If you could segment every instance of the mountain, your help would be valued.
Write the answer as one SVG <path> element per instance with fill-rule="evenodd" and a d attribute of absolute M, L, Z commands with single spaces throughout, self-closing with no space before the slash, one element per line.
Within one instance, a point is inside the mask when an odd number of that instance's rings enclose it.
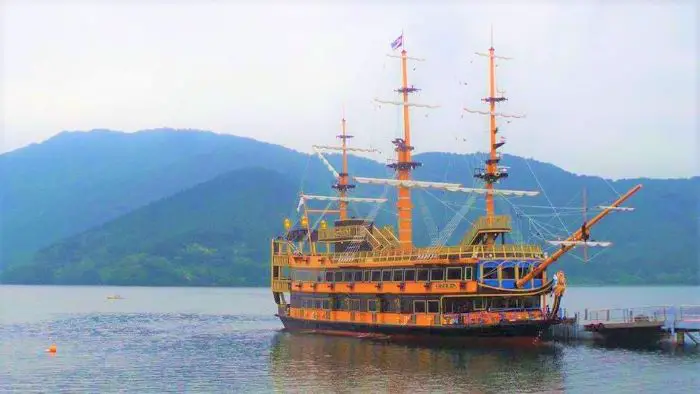
<path fill-rule="evenodd" d="M 182 213 L 173 208 L 165 223 L 163 217 L 152 217 L 154 227 L 126 220 L 134 215 L 145 215 L 143 209 L 155 210 L 184 194 L 193 200 L 209 201 L 211 193 L 225 193 L 225 187 L 206 189 L 207 182 L 220 182 L 220 175 L 230 180 L 247 174 L 236 170 L 257 167 L 256 171 L 271 170 L 290 194 L 281 194 L 266 204 L 271 214 L 293 217 L 300 185 L 306 193 L 330 193 L 331 175 L 317 158 L 278 146 L 249 139 L 206 132 L 161 129 L 127 134 L 109 131 L 64 133 L 48 141 L 0 156 L 0 194 L 3 203 L 2 258 L 7 268 L 3 281 L 45 283 L 96 283 L 104 277 L 104 263 L 112 267 L 129 267 L 139 253 L 165 259 L 173 267 L 181 267 L 185 260 L 178 245 L 195 243 L 206 249 L 226 250 L 228 244 L 237 251 L 246 249 L 251 275 L 225 278 L 197 275 L 199 282 L 184 281 L 179 273 L 162 282 L 177 284 L 267 283 L 268 239 L 280 232 L 279 222 L 257 224 L 259 245 L 248 239 L 249 250 L 228 236 L 209 234 L 208 220 L 192 221 L 185 205 L 179 205 Z M 613 213 L 591 231 L 595 239 L 610 240 L 616 245 L 585 264 L 574 258 L 564 258 L 561 263 L 572 283 L 699 284 L 698 201 L 700 178 L 663 180 L 641 179 L 611 181 L 596 177 L 574 175 L 550 164 L 504 154 L 502 163 L 509 166 L 510 175 L 498 188 L 544 191 L 538 197 L 497 200 L 497 211 L 512 214 L 514 221 L 513 239 L 533 242 L 565 235 L 565 230 L 574 231 L 582 222 L 582 193 L 585 188 L 592 218 L 595 205 L 608 203 L 639 182 L 645 187 L 626 204 L 637 209 L 632 213 Z M 426 245 L 458 214 L 466 216 L 448 239 L 456 243 L 474 218 L 483 212 L 483 197 L 430 190 L 413 192 L 415 243 Z M 471 173 L 482 163 L 483 155 L 425 153 L 414 156 L 424 164 L 415 171 L 415 179 L 456 182 L 476 186 Z M 351 156 L 351 173 L 374 177 L 390 176 L 384 164 Z M 356 204 L 357 216 L 375 211 L 377 222 L 395 224 L 394 203 L 390 202 L 377 209 Z M 384 196 L 395 200 L 394 188 L 361 185 L 353 193 L 358 196 Z M 226 207 L 226 215 L 246 217 L 248 209 L 258 209 L 262 201 L 254 199 Z M 41 267 L 76 266 L 100 266 L 96 274 L 77 274 L 78 268 L 65 269 L 71 274 L 45 274 Z M 224 207 L 211 203 L 200 212 L 201 218 L 215 218 Z M 230 249 L 225 260 L 238 267 Z M 214 261 L 194 260 L 205 269 Z M 182 239 L 172 236 L 171 231 L 180 231 Z M 339 167 L 337 155 L 329 160 Z M 142 283 L 135 279 L 117 283 Z M 564 208 L 553 211 L 551 205 Z"/>
<path fill-rule="evenodd" d="M 125 133 L 106 130 L 94 130 L 90 132 L 64 132 L 45 142 L 0 155 L 0 198 L 2 209 L 0 268 L 10 263 L 30 258 L 33 252 L 52 243 L 114 219 L 148 203 L 156 201 L 237 168 L 261 166 L 297 176 L 308 161 L 308 156 L 282 147 L 246 138 L 191 130 L 158 129 L 134 133 Z"/>
<path fill-rule="evenodd" d="M 261 252 L 269 250 L 269 236 L 282 228 L 288 205 L 278 202 L 294 200 L 296 194 L 295 186 L 279 173 L 259 168 L 247 168 L 232 171 L 182 192 L 137 209 L 110 222 L 41 250 L 30 264 L 15 265 L 4 273 L 4 281 L 12 283 L 136 285 L 262 285 L 268 279 L 269 271 Z"/>

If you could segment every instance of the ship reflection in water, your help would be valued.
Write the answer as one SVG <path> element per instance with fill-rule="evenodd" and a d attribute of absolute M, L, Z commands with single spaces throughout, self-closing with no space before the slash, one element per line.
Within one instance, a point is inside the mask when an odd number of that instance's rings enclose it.
<path fill-rule="evenodd" d="M 451 343 L 432 345 L 412 343 L 408 341 L 393 342 L 320 335 L 279 332 L 273 339 L 271 355 L 271 375 L 275 390 L 299 392 L 426 392 L 564 392 L 561 350 L 554 345 L 510 344 L 499 346 L 493 342 L 483 346 Z"/>

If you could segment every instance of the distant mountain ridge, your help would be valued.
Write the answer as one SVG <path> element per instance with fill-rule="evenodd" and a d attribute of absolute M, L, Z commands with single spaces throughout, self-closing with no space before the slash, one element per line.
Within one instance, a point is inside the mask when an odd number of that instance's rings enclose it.
<path fill-rule="evenodd" d="M 9 283 L 139 285 L 220 285 L 237 286 L 263 283 L 266 266 L 260 262 L 262 250 L 269 250 L 269 235 L 279 228 L 286 213 L 277 202 L 278 199 L 295 199 L 294 186 L 279 173 L 259 168 L 243 168 L 218 176 L 211 180 L 137 209 L 114 220 L 40 250 L 31 263 L 12 266 L 4 275 L 5 281 Z"/>
<path fill-rule="evenodd" d="M 43 143 L 0 155 L 2 217 L 0 267 L 9 267 L 1 277 L 4 282 L 59 283 L 105 283 L 148 283 L 111 273 L 104 265 L 125 266 L 158 265 L 148 258 L 168 260 L 164 284 L 225 285 L 266 284 L 267 242 L 281 230 L 280 223 L 261 223 L 250 229 L 262 243 L 257 244 L 247 237 L 243 248 L 230 231 L 208 232 L 206 221 L 192 219 L 183 205 L 173 205 L 172 199 L 211 201 L 214 193 L 227 196 L 225 178 L 232 186 L 238 176 L 255 189 L 268 194 L 262 179 L 286 186 L 265 204 L 273 217 L 293 216 L 299 186 L 303 183 L 305 192 L 331 193 L 332 178 L 317 158 L 282 147 L 246 138 L 192 130 L 161 129 L 134 133 L 104 131 L 63 133 Z M 638 182 L 645 186 L 629 203 L 638 209 L 629 215 L 615 213 L 594 229 L 593 234 L 614 241 L 615 247 L 587 265 L 571 258 L 561 263 L 573 283 L 700 284 L 698 245 L 698 197 L 700 193 L 700 178 L 663 180 L 654 179 L 606 181 L 596 177 L 574 175 L 550 164 L 504 154 L 503 163 L 510 166 L 512 176 L 503 182 L 502 188 L 532 190 L 541 184 L 547 195 L 516 202 L 523 205 L 549 206 L 548 198 L 556 206 L 581 206 L 580 194 L 585 186 L 590 202 L 608 201 Z M 429 244 L 434 225 L 441 227 L 451 219 L 467 197 L 435 192 L 414 192 L 416 243 Z M 415 179 L 458 182 L 472 186 L 472 169 L 480 164 L 481 156 L 425 152 L 414 157 L 425 164 L 415 171 Z M 246 265 L 246 280 L 236 280 L 243 277 L 239 271 L 224 271 L 208 276 L 177 260 L 181 246 L 199 242 L 201 246 L 229 254 L 212 260 L 196 260 L 204 267 L 217 264 Z M 246 217 L 247 210 L 259 209 L 263 201 L 239 196 L 236 208 L 213 204 L 199 213 L 213 219 L 221 211 L 230 217 Z M 171 209 L 173 219 L 167 229 L 142 224 L 129 229 L 132 219 L 162 206 Z M 353 174 L 384 177 L 390 174 L 383 164 L 352 156 L 350 165 Z M 512 236 L 526 238 L 532 231 L 530 220 L 506 201 L 499 201 L 498 208 L 514 216 L 518 224 Z M 581 216 L 561 214 L 561 218 L 551 217 L 546 226 L 572 229 L 580 225 Z M 162 239 L 171 239 L 170 227 L 177 228 L 179 223 L 196 223 L 178 244 L 169 244 Z M 387 203 L 375 220 L 394 225 L 393 203 Z M 355 195 L 382 195 L 383 187 L 362 185 Z M 473 219 L 484 204 L 479 197 L 467 217 Z M 450 241 L 455 241 L 467 227 L 466 221 L 458 227 Z M 147 243 L 126 242 L 127 234 L 145 239 Z M 40 267 L 52 267 L 49 275 L 44 277 Z M 394 189 L 386 189 L 386 197 L 394 198 Z M 259 174 L 261 185 L 254 181 Z M 238 245 L 227 249 L 225 244 Z"/>

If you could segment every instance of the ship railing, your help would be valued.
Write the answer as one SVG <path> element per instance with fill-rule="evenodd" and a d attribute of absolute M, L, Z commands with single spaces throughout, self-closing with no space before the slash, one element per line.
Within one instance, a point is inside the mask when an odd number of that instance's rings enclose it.
<path fill-rule="evenodd" d="M 617 308 L 593 310 L 585 309 L 583 320 L 587 322 L 602 322 L 619 323 L 654 322 L 661 322 L 665 321 L 671 308 L 670 306 L 645 306 L 647 307 L 624 308 Z"/>
<path fill-rule="evenodd" d="M 477 219 L 471 229 L 463 238 L 461 242 L 462 244 L 467 245 L 471 244 L 477 234 L 484 231 L 495 230 L 510 231 L 511 227 L 511 220 L 510 216 L 504 215 L 499 215 L 497 216 L 482 216 Z"/>
<path fill-rule="evenodd" d="M 314 255 L 329 257 L 333 260 L 341 260 L 347 263 L 354 263 L 369 260 L 376 262 L 407 261 L 416 261 L 439 258 L 445 259 L 454 258 L 475 258 L 486 259 L 509 258 L 543 258 L 543 252 L 539 245 L 523 244 L 506 244 L 504 245 L 468 245 L 419 248 L 408 250 L 404 250 L 396 248 L 390 248 L 373 251 L 367 251 L 352 253 L 318 252 Z M 274 242 L 288 245 L 284 248 L 275 248 L 278 252 L 273 257 L 273 264 L 278 265 L 286 265 L 293 249 L 289 241 L 283 240 L 275 240 Z"/>
<path fill-rule="evenodd" d="M 700 305 L 681 305 L 678 309 L 678 313 L 676 319 L 678 321 L 696 321 L 700 322 Z"/>
<path fill-rule="evenodd" d="M 406 261 L 416 261 L 439 258 L 444 259 L 448 259 L 452 257 L 463 258 L 479 258 L 483 259 L 510 258 L 542 258 L 543 254 L 541 248 L 537 245 L 512 244 L 508 245 L 496 245 L 492 246 L 478 245 L 456 246 L 437 248 L 421 248 L 405 251 L 406 250 L 397 249 L 363 252 L 359 252 L 351 254 L 345 253 L 319 253 L 319 255 L 327 256 L 334 260 L 339 260 L 342 256 L 343 262 L 361 262 L 367 260 L 375 262 Z"/>
<path fill-rule="evenodd" d="M 291 290 L 291 280 L 282 280 L 274 279 L 276 280 L 272 280 L 272 291 L 275 292 L 287 292 Z"/>

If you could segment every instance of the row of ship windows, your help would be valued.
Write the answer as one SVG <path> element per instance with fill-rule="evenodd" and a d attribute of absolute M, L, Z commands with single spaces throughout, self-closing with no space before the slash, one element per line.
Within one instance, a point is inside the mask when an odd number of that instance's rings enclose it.
<path fill-rule="evenodd" d="M 291 279 L 301 281 L 332 282 L 387 282 L 392 281 L 396 282 L 421 281 L 465 280 L 473 280 L 473 267 L 447 267 L 449 268 L 401 269 L 367 270 L 335 270 L 331 271 L 309 270 L 291 270 Z"/>
<path fill-rule="evenodd" d="M 406 299 L 378 300 L 374 298 L 364 299 L 347 298 L 343 299 L 317 298 L 303 298 L 291 301 L 293 307 L 333 310 L 383 312 L 406 313 L 440 313 L 440 301 L 435 299 Z M 513 298 L 503 297 L 486 297 L 480 298 L 447 300 L 443 306 L 443 313 L 465 313 L 473 311 L 495 310 L 524 310 L 539 309 L 541 299 L 537 296 Z"/>
<path fill-rule="evenodd" d="M 291 279 L 301 281 L 329 282 L 387 282 L 392 281 L 396 282 L 421 281 L 466 280 L 475 280 L 474 267 L 467 267 L 425 268 L 369 270 L 291 270 Z M 516 269 L 515 267 L 483 268 L 483 279 L 491 279 L 496 280 L 500 279 L 511 280 L 523 277 L 534 268 L 530 267 Z"/>

